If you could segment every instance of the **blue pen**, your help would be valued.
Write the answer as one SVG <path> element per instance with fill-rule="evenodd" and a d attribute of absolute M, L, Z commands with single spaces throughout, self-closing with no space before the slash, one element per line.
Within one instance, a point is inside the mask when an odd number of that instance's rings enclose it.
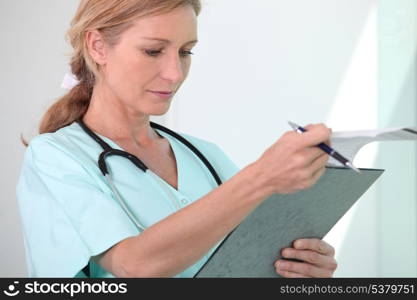
<path fill-rule="evenodd" d="M 316 146 L 318 147 L 335 159 L 341 163 L 345 166 L 359 173 L 361 173 L 361 171 L 353 165 L 350 161 L 330 147 L 324 143 L 320 143 L 320 144 Z M 307 131 L 306 129 L 294 123 L 289 121 L 289 125 L 298 133 L 302 133 Z"/>

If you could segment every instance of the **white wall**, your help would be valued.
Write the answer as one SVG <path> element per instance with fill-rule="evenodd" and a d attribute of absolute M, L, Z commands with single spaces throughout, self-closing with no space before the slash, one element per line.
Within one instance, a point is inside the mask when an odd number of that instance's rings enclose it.
<path fill-rule="evenodd" d="M 417 208 L 417 146 L 415 142 L 393 143 L 381 144 L 377 163 L 387 169 L 378 191 L 378 204 L 377 208 L 379 237 L 378 244 L 379 274 L 383 276 L 400 277 L 417 277 L 417 220 L 416 216 Z M 416 88 L 417 76 L 416 54 L 417 46 L 417 2 L 413 0 L 392 1 L 388 0 L 382 0 L 379 13 L 379 44 L 380 48 L 379 71 L 379 105 L 378 122 L 380 126 L 387 127 L 402 126 L 408 124 L 417 124 L 417 92 Z"/>
<path fill-rule="evenodd" d="M 0 112 L 1 144 L 0 156 L 1 166 L 0 184 L 2 195 L 0 206 L 0 276 L 26 276 L 26 268 L 23 244 L 15 194 L 15 187 L 20 169 L 24 148 L 20 141 L 20 134 L 23 133 L 25 137 L 30 138 L 35 134 L 39 119 L 42 113 L 53 100 L 63 93 L 60 87 L 63 75 L 67 69 L 67 58 L 64 54 L 69 50 L 64 39 L 64 34 L 69 25 L 70 17 L 76 9 L 77 1 L 65 1 L 43 0 L 38 1 L 24 0 L 1 0 L 0 5 L 0 34 L 1 38 L 0 61 L 0 82 L 1 108 Z"/>
<path fill-rule="evenodd" d="M 325 122 L 335 130 L 355 129 L 388 124 L 379 122 L 378 107 L 378 35 L 378 0 L 259 0 L 203 0 L 204 5 L 199 24 L 199 45 L 195 48 L 191 73 L 189 78 L 175 99 L 170 113 L 159 120 L 177 130 L 216 142 L 242 167 L 260 156 L 283 132 L 288 130 L 287 119 L 301 124 Z M 14 191 L 24 149 L 18 140 L 21 132 L 29 138 L 35 134 L 39 118 L 51 101 L 63 93 L 59 86 L 67 69 L 65 53 L 70 51 L 63 38 L 78 1 L 31 0 L 1 0 L 0 5 L 0 31 L 2 43 L 0 59 L 0 90 L 2 95 L 0 121 L 2 132 L 1 162 L 2 170 L 0 184 L 4 196 L 0 206 L 0 276 L 25 276 L 26 271 L 21 233 Z M 415 267 L 394 272 L 394 268 L 381 269 L 384 255 L 378 248 L 392 249 L 388 240 L 382 244 L 378 218 L 377 187 L 370 191 L 325 239 L 336 246 L 339 263 L 338 276 L 385 276 L 413 274 Z M 361 163 L 372 166 L 378 163 L 368 160 L 375 156 L 376 149 L 369 147 L 358 158 Z M 355 107 L 354 123 L 344 111 Z M 405 196 L 407 203 L 415 200 L 415 190 Z M 415 210 L 408 217 L 415 221 Z M 407 251 L 416 253 L 415 245 Z"/>
<path fill-rule="evenodd" d="M 261 1 L 237 0 L 208 0 L 200 22 L 200 40 L 191 76 L 173 106 L 169 123 L 173 128 L 209 139 L 219 144 L 241 167 L 254 160 L 288 128 L 287 119 L 303 124 L 324 122 L 335 130 L 350 130 L 397 126 L 415 126 L 417 112 L 412 98 L 415 82 L 410 80 L 404 86 L 404 79 L 414 64 L 403 61 L 394 78 L 382 80 L 382 74 L 391 74 L 390 68 L 380 69 L 379 65 L 389 60 L 392 66 L 404 52 L 399 51 L 386 54 L 386 45 L 381 42 L 381 23 L 396 16 L 398 30 L 406 26 L 409 34 L 403 39 L 414 43 L 416 34 L 409 33 L 416 29 L 410 22 L 416 16 L 410 1 L 342 0 L 291 1 L 279 0 Z M 355 162 L 358 166 L 388 168 L 387 172 L 338 223 L 324 239 L 335 246 L 339 267 L 335 275 L 341 277 L 416 276 L 416 209 L 415 174 L 416 164 L 413 159 L 416 155 L 415 144 L 408 143 L 408 148 L 403 150 L 404 163 L 392 171 L 396 158 L 391 151 L 384 161 L 378 160 L 378 145 L 368 145 L 359 154 Z M 402 205 L 397 207 L 394 220 L 381 211 L 389 201 L 382 191 L 384 187 L 401 186 L 405 193 Z M 396 105 L 397 122 L 383 122 L 381 106 L 391 113 L 389 102 L 395 103 L 402 93 L 408 95 L 407 106 Z M 395 98 L 385 99 L 380 94 L 396 89 L 401 92 Z M 410 45 L 405 59 L 410 58 Z M 401 243 L 393 241 L 393 233 Z M 392 204 L 384 211 L 389 211 L 396 204 Z M 380 149 L 390 147 L 385 143 Z M 406 217 L 400 222 L 404 212 Z"/>
<path fill-rule="evenodd" d="M 288 119 L 302 124 L 325 122 L 335 130 L 343 130 L 375 127 L 377 120 L 377 32 L 376 1 L 352 0 L 286 1 L 215 0 L 208 1 L 201 19 L 200 41 L 194 60 L 192 75 L 183 89 L 184 96 L 178 98 L 173 107 L 173 127 L 179 130 L 206 137 L 220 145 L 241 167 L 254 160 L 285 131 L 289 130 Z M 327 241 L 335 246 L 339 265 L 336 276 L 377 276 L 376 235 L 375 201 L 371 189 L 366 196 L 326 237 Z M 359 223 L 361 228 L 353 227 L 354 232 L 348 236 L 351 223 Z M 355 216 L 354 210 L 365 211 L 368 216 Z M 352 244 L 361 246 L 362 252 L 353 251 Z M 354 116 L 346 115 L 355 106 Z"/>

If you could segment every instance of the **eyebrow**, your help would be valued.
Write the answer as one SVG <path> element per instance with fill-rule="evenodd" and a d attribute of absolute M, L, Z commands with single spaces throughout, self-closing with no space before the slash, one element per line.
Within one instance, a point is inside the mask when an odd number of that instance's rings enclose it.
<path fill-rule="evenodd" d="M 145 39 L 150 40 L 154 40 L 167 43 L 168 44 L 173 43 L 170 40 L 158 38 L 146 37 L 142 38 Z M 193 41 L 189 41 L 184 44 L 185 45 L 194 44 L 192 43 L 196 43 L 199 41 L 197 40 L 191 40 Z"/>

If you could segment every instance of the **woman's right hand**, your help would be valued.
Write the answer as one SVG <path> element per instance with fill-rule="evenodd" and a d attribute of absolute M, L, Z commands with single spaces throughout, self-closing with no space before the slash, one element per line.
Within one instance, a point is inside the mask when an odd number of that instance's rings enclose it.
<path fill-rule="evenodd" d="M 271 193 L 277 193 L 284 194 L 293 193 L 311 187 L 325 171 L 325 165 L 329 157 L 324 151 L 317 147 L 318 144 L 323 142 L 330 145 L 331 130 L 322 124 L 311 125 L 306 126 L 307 131 L 302 134 L 292 131 L 287 132 L 275 143 L 265 151 L 262 155 L 255 163 L 260 168 L 264 187 Z"/>

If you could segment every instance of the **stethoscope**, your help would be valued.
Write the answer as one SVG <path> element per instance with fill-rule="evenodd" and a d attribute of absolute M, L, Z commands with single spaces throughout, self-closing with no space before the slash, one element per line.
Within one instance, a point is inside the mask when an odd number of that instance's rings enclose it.
<path fill-rule="evenodd" d="M 167 186 L 161 182 L 161 180 L 138 158 L 134 155 L 122 150 L 112 148 L 96 134 L 86 126 L 80 118 L 77 122 L 85 132 L 103 148 L 103 150 L 99 156 L 98 161 L 98 166 L 114 194 L 121 207 L 132 222 L 133 222 L 139 231 L 144 231 L 146 227 L 135 217 L 133 215 L 113 183 L 112 177 L 108 170 L 106 162 L 106 158 L 114 155 L 123 157 L 129 160 L 137 167 L 141 170 L 146 173 L 148 172 L 158 182 L 160 186 L 168 195 L 171 193 Z M 169 129 L 153 122 L 149 122 L 151 127 L 162 131 L 170 135 L 180 141 L 194 153 L 204 164 L 210 172 L 218 185 L 222 185 L 222 181 L 213 167 L 204 155 L 194 146 L 190 142 L 180 135 Z M 176 198 L 171 195 L 171 199 Z M 157 132 L 160 137 L 161 135 Z"/>

